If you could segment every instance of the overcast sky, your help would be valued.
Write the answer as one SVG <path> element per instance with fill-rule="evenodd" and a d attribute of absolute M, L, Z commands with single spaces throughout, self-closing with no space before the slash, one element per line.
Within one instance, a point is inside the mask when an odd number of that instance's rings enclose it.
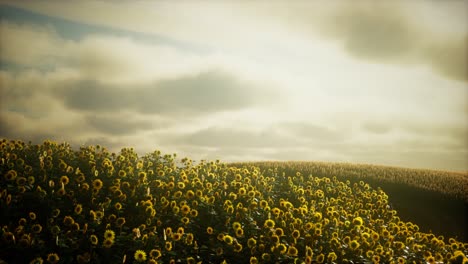
<path fill-rule="evenodd" d="M 0 137 L 41 142 L 45 139 L 70 142 L 74 145 L 102 144 L 114 152 L 131 145 L 141 154 L 157 149 L 196 159 L 220 159 L 224 161 L 255 160 L 309 160 L 350 162 L 451 170 L 468 170 L 468 1 L 233 1 L 0 1 Z"/>

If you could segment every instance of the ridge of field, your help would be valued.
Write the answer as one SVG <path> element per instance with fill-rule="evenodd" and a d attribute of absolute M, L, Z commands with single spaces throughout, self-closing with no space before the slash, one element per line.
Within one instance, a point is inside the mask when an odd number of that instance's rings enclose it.
<path fill-rule="evenodd" d="M 402 219 L 415 222 L 425 231 L 438 233 L 448 236 L 458 237 L 468 242 L 468 172 L 440 171 L 436 170 L 408 168 L 378 165 L 311 161 L 256 161 L 254 162 L 237 162 L 229 164 L 237 167 L 250 166 L 257 166 L 263 171 L 274 168 L 287 174 L 298 172 L 317 177 L 331 177 L 336 176 L 339 180 L 355 182 L 362 180 L 368 183 L 375 188 L 381 188 L 390 196 L 389 200 L 393 208 L 397 210 Z"/>
<path fill-rule="evenodd" d="M 425 169 L 417 169 L 379 165 L 344 163 L 305 161 L 262 161 L 260 162 L 239 162 L 231 163 L 231 165 L 252 165 L 264 168 L 277 167 L 286 171 L 298 171 L 318 177 L 325 177 L 335 176 L 343 180 L 370 180 L 379 183 L 390 183 L 403 184 L 430 191 L 438 192 L 468 202 L 468 172 L 441 171 Z"/>

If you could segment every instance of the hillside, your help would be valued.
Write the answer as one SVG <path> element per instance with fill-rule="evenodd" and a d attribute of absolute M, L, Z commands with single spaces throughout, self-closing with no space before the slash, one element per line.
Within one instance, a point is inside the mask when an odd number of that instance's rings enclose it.
<path fill-rule="evenodd" d="M 326 177 L 306 174 L 295 168 L 262 167 L 250 164 L 233 166 L 219 161 L 201 162 L 195 166 L 188 157 L 176 161 L 175 155 L 165 155 L 157 151 L 139 157 L 133 149 L 126 148 L 117 153 L 111 153 L 101 146 L 86 146 L 74 151 L 69 144 L 46 141 L 40 145 L 27 144 L 23 142 L 3 140 L 0 145 L 0 188 L 0 223 L 1 229 L 0 258 L 8 263 L 277 263 L 403 263 L 412 261 L 434 263 L 467 263 L 468 244 L 459 239 L 426 232 L 419 227 L 419 223 L 406 221 L 390 206 L 392 198 L 381 187 L 367 183 L 371 179 L 341 180 L 338 176 Z"/>
<path fill-rule="evenodd" d="M 374 187 L 379 187 L 389 195 L 390 204 L 404 220 L 417 222 L 422 229 L 428 232 L 432 231 L 447 236 L 453 236 L 468 242 L 468 184 L 468 173 L 405 168 L 364 164 L 321 162 L 256 162 L 234 163 L 230 164 L 238 167 L 249 166 L 258 166 L 263 172 L 275 167 L 279 171 L 289 174 L 298 171 L 305 175 L 312 175 L 316 177 L 335 177 L 339 180 L 354 183 L 362 180 Z"/>

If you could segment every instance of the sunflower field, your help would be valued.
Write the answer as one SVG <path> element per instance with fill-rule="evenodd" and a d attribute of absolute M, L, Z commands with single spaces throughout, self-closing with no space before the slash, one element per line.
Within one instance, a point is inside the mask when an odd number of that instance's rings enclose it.
<path fill-rule="evenodd" d="M 390 207 L 388 195 L 381 189 L 368 183 L 363 179 L 353 182 L 332 177 L 319 177 L 299 171 L 294 172 L 278 167 L 261 168 L 254 165 L 235 166 L 218 161 L 203 161 L 196 163 L 187 158 L 177 159 L 176 154 L 170 155 L 155 151 L 140 157 L 132 148 L 124 148 L 118 153 L 111 153 L 103 146 L 84 146 L 74 151 L 69 144 L 46 141 L 39 145 L 20 141 L 3 139 L 0 144 L 0 260 L 7 263 L 289 263 L 467 263 L 468 243 L 433 233 L 422 232 L 416 223 L 402 221 L 397 212 Z"/>
<path fill-rule="evenodd" d="M 251 166 L 257 167 L 262 171 L 266 171 L 270 168 L 275 168 L 287 174 L 292 174 L 299 172 L 305 175 L 313 175 L 317 177 L 335 177 L 341 181 L 349 181 L 353 184 L 362 180 L 372 186 L 384 190 L 389 197 L 389 202 L 392 207 L 397 210 L 400 218 L 417 223 L 421 230 L 428 232 L 433 232 L 446 237 L 457 237 L 464 242 L 468 242 L 468 172 L 440 171 L 436 170 L 405 168 L 366 164 L 306 161 L 291 161 L 287 162 L 269 161 L 263 162 L 243 162 L 230 164 L 238 167 Z"/>

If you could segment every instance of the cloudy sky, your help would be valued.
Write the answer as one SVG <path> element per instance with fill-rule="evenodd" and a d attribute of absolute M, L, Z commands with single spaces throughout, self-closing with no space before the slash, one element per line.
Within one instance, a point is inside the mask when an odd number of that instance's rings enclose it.
<path fill-rule="evenodd" d="M 351 162 L 452 170 L 468 170 L 468 1 L 340 1 L 70 1 L 0 1 L 0 137 L 40 142 L 46 139 L 69 142 L 74 145 L 101 144 L 115 152 L 130 145 L 142 154 L 158 149 L 194 159 L 220 159 L 224 161 L 255 160 L 309 160 Z"/>

